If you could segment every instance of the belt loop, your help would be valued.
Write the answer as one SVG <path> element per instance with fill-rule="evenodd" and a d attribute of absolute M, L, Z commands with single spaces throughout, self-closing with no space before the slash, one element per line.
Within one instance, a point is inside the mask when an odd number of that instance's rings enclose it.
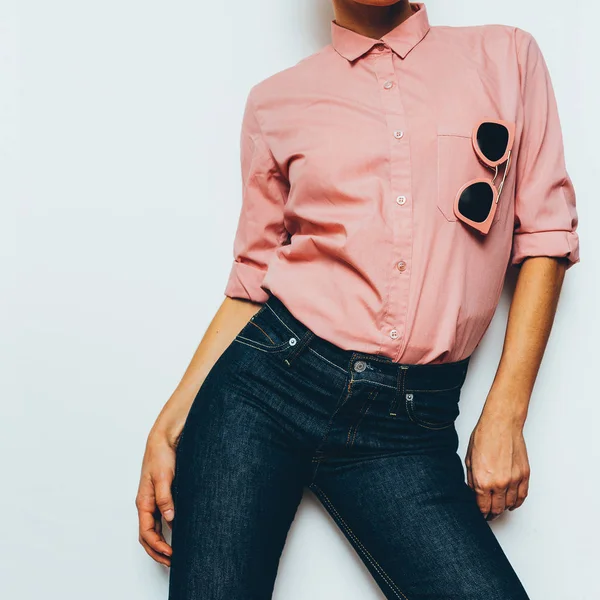
<path fill-rule="evenodd" d="M 314 332 L 312 330 L 308 329 L 297 345 L 294 348 L 287 356 L 283 361 L 289 366 L 291 366 L 292 360 L 296 358 L 303 350 L 315 336 Z"/>
<path fill-rule="evenodd" d="M 389 413 L 392 416 L 397 416 L 397 412 L 396 412 L 402 397 L 404 396 L 406 374 L 408 369 L 408 365 L 399 365 L 397 373 L 397 377 L 396 382 L 397 386 L 390 406 Z"/>

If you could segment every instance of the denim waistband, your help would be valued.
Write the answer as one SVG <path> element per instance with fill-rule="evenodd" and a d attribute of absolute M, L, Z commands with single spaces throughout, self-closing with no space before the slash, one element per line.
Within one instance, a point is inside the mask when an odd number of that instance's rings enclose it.
<path fill-rule="evenodd" d="M 401 377 L 405 390 L 442 391 L 461 387 L 466 377 L 470 356 L 455 362 L 420 364 L 408 364 L 395 362 L 387 356 L 344 349 L 317 335 L 292 314 L 279 298 L 270 292 L 266 303 L 269 307 L 299 339 L 303 351 L 311 351 L 336 368 L 352 373 L 354 378 L 369 378 L 385 385 L 394 385 Z M 307 340 L 304 344 L 301 340 Z"/>

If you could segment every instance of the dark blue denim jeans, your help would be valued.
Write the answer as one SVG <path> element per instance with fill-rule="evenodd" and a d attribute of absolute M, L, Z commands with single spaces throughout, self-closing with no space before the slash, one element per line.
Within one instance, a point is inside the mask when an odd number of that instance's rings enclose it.
<path fill-rule="evenodd" d="M 177 447 L 173 491 L 175 507 L 169 589 L 169 600 L 264 600 L 271 599 L 281 553 L 305 487 L 309 487 L 342 530 L 387 598 L 405 600 L 528 600 L 528 596 L 478 506 L 473 492 L 468 486 L 459 454 L 455 421 L 459 413 L 459 399 L 470 357 L 454 363 L 411 365 L 395 363 L 383 356 L 344 350 L 318 336 L 294 317 L 277 297 L 273 295 L 247 323 L 210 370 L 193 403 Z"/>

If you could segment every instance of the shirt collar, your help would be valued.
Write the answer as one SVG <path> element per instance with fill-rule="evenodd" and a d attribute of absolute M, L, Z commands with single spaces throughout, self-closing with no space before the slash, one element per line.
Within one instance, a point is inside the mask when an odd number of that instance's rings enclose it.
<path fill-rule="evenodd" d="M 430 28 L 426 7 L 423 2 L 410 2 L 411 6 L 415 12 L 401 23 L 378 40 L 363 35 L 339 25 L 332 19 L 331 24 L 331 38 L 334 49 L 347 60 L 352 61 L 365 53 L 375 44 L 382 41 L 389 45 L 393 51 L 403 59 L 425 36 Z"/>

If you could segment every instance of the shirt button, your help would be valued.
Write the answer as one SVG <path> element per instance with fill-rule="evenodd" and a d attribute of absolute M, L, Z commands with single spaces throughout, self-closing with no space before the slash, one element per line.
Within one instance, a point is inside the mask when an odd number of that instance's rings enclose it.
<path fill-rule="evenodd" d="M 382 43 L 378 43 L 373 47 L 378 51 L 382 51 L 385 49 L 385 45 Z"/>
<path fill-rule="evenodd" d="M 398 139 L 402 138 L 404 134 L 403 131 L 399 130 L 395 130 L 397 131 L 394 131 L 394 137 Z"/>
<path fill-rule="evenodd" d="M 406 201 L 406 197 L 402 195 L 400 195 L 396 198 L 396 202 L 400 205 L 404 205 Z"/>
<path fill-rule="evenodd" d="M 394 339 L 398 338 L 398 331 L 396 329 L 392 329 L 390 332 L 390 336 L 393 340 Z"/>
<path fill-rule="evenodd" d="M 403 271 L 406 269 L 407 263 L 404 261 L 402 260 L 398 262 L 397 265 L 398 270 L 402 272 Z"/>
<path fill-rule="evenodd" d="M 384 88 L 386 89 L 390 89 L 393 85 L 393 81 L 387 80 L 383 85 Z"/>

